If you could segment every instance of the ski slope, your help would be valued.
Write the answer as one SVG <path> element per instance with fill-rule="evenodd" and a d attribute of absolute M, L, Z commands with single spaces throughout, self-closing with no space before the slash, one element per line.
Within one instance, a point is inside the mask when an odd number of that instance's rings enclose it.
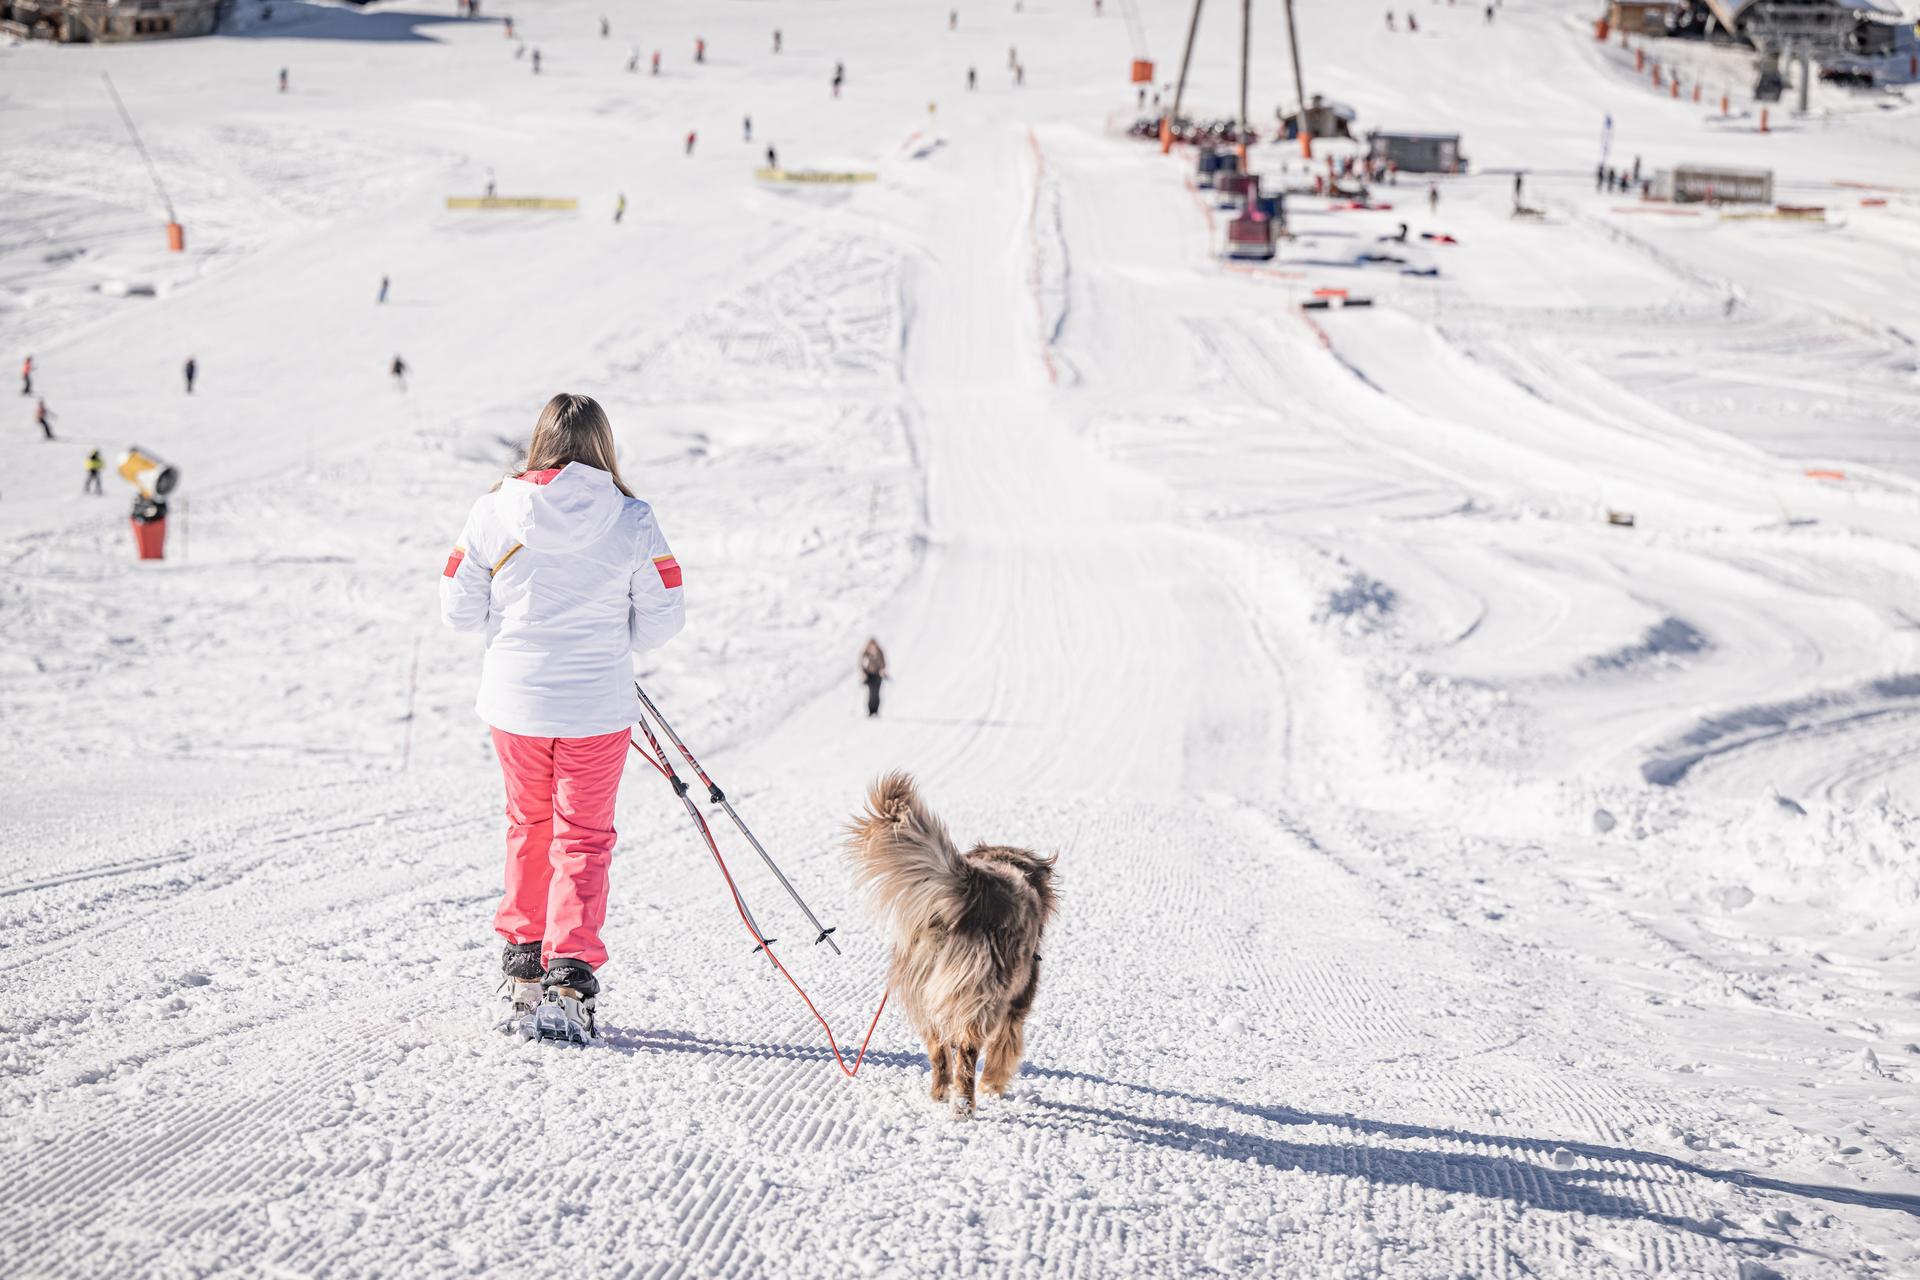
<path fill-rule="evenodd" d="M 1920 300 L 1920 118 L 1908 92 L 1869 100 L 1819 86 L 1809 119 L 1671 100 L 1590 36 L 1586 3 L 1423 4 L 1417 36 L 1336 0 L 1297 0 L 1309 90 L 1354 106 L 1364 127 L 1461 130 L 1474 174 L 1376 189 L 1378 212 L 1290 199 L 1292 239 L 1270 267 L 1230 271 L 1188 158 L 1126 137 L 1135 53 L 1177 63 L 1185 7 L 1142 0 L 1143 52 L 1118 9 L 1040 0 L 982 11 L 852 0 L 614 6 L 555 0 L 512 16 L 284 0 L 237 8 L 225 37 L 123 48 L 0 46 L 0 356 L 32 356 L 59 438 L 42 441 L 24 397 L 0 438 L 0 1171 L 15 1191 L 0 1243 L 20 1275 L 1202 1276 L 1920 1276 Z M 689 629 L 637 672 L 843 945 L 829 956 L 739 840 L 721 842 L 758 915 L 845 1045 L 873 1016 L 886 961 L 835 847 L 869 777 L 908 767 L 958 835 L 1058 851 L 1064 904 L 1015 1090 L 962 1125 L 926 1099 L 926 1060 L 902 1021 L 884 1016 L 856 1081 L 746 938 L 673 794 L 638 767 L 622 792 L 599 1047 L 562 1051 L 493 1035 L 501 784 L 473 700 L 479 653 L 436 624 L 435 581 L 459 522 L 557 389 L 600 398 L 687 574 Z M 1658 215 L 1591 182 L 1605 114 L 1616 162 L 1770 165 L 1783 202 L 1825 206 L 1824 223 Z M 138 443 L 182 468 L 169 560 L 134 563 L 122 487 L 82 497 L 80 459 Z M 1238 22 L 1208 10 L 1193 64 L 1196 113 L 1231 109 Z M 1258 120 L 1292 98 L 1278 5 L 1256 7 L 1252 75 Z M 135 114 L 189 239 L 167 255 L 161 207 L 99 81 L 106 70 Z M 768 143 L 787 167 L 874 171 L 872 185 L 810 190 L 755 182 Z M 449 211 L 493 177 L 501 195 L 578 199 L 577 213 Z M 872 634 L 895 675 L 870 722 L 853 664 Z M 1407 222 L 1425 277 L 1354 260 Z M 1373 297 L 1370 310 L 1301 312 L 1315 287 Z M 1266 144 L 1254 166 L 1297 180 L 1297 152 Z M 1544 219 L 1509 217 L 1514 169 Z M 1744 73 L 1693 48 L 1705 78 Z"/>

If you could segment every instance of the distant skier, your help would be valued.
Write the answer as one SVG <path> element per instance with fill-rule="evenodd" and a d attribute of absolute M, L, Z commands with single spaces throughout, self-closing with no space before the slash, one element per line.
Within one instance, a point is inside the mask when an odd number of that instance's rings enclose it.
<path fill-rule="evenodd" d="M 778 171 L 777 151 L 773 145 L 769 145 L 766 149 L 766 165 L 768 169 Z"/>
<path fill-rule="evenodd" d="M 1638 184 L 1641 180 L 1641 158 L 1635 155 L 1633 163 L 1630 182 L 1622 184 L 1625 185 L 1633 185 Z"/>
<path fill-rule="evenodd" d="M 496 195 L 496 183 L 493 169 L 489 167 L 486 172 L 485 197 L 492 200 Z"/>
<path fill-rule="evenodd" d="M 21 372 L 22 382 L 21 395 L 26 396 L 32 395 L 32 377 L 34 370 L 33 356 L 27 355 L 23 361 Z"/>
<path fill-rule="evenodd" d="M 975 91 L 977 86 L 977 77 L 976 68 L 969 66 L 967 74 L 967 87 L 969 91 Z"/>
<path fill-rule="evenodd" d="M 54 434 L 51 426 L 52 416 L 43 398 L 38 400 L 35 415 L 35 421 L 42 431 L 45 440 L 50 441 L 54 440 Z"/>
<path fill-rule="evenodd" d="M 406 391 L 406 375 L 408 367 L 400 355 L 396 353 L 390 365 L 390 372 L 397 390 L 402 392 Z"/>
<path fill-rule="evenodd" d="M 837 61 L 831 83 L 833 97 L 839 98 L 845 78 L 844 64 Z"/>
<path fill-rule="evenodd" d="M 378 304 L 384 304 L 388 297 L 390 284 L 390 278 L 383 274 L 380 284 L 376 300 Z"/>
<path fill-rule="evenodd" d="M 697 132 L 690 130 L 686 137 L 685 144 L 685 154 L 690 157 L 694 152 L 697 140 Z"/>
<path fill-rule="evenodd" d="M 1407 29 L 1410 33 L 1417 33 L 1419 29 L 1416 17 L 1412 11 L 1408 11 L 1406 15 Z"/>
<path fill-rule="evenodd" d="M 1386 29 L 1390 32 L 1397 32 L 1396 20 L 1393 12 L 1390 10 L 1386 12 L 1385 19 Z"/>
<path fill-rule="evenodd" d="M 626 69 L 629 73 L 637 72 L 640 57 L 640 53 L 636 45 L 631 47 L 630 56 Z"/>
<path fill-rule="evenodd" d="M 531 65 L 532 73 L 536 75 L 540 74 L 541 66 L 541 54 L 538 48 L 533 48 L 531 58 Z"/>
<path fill-rule="evenodd" d="M 1485 24 L 1492 25 L 1495 19 L 1495 6 L 1489 3 L 1485 8 Z"/>
<path fill-rule="evenodd" d="M 772 50 L 775 55 L 779 54 L 782 50 L 782 31 L 777 27 L 773 32 L 772 45 Z"/>
<path fill-rule="evenodd" d="M 1601 191 L 1605 185 L 1607 177 L 1607 170 L 1604 164 L 1598 164 L 1596 168 L 1596 180 L 1595 189 L 1597 193 Z"/>
<path fill-rule="evenodd" d="M 189 356 L 185 362 L 183 369 L 186 393 L 190 395 L 194 392 L 194 385 L 197 373 L 197 363 L 194 357 Z"/>
<path fill-rule="evenodd" d="M 609 37 L 610 33 L 610 23 L 608 18 L 603 14 L 600 19 L 600 33 L 603 39 Z"/>
<path fill-rule="evenodd" d="M 1523 176 L 1520 172 L 1516 172 L 1514 177 L 1513 190 L 1513 200 L 1516 208 L 1521 207 L 1523 203 Z"/>
<path fill-rule="evenodd" d="M 660 72 L 661 62 L 661 54 L 659 50 L 654 50 L 651 56 L 651 67 L 650 74 L 658 76 Z"/>
<path fill-rule="evenodd" d="M 957 9 L 955 10 L 950 10 L 949 17 L 949 30 L 953 31 L 957 29 Z"/>
<path fill-rule="evenodd" d="M 1024 63 L 1015 65 L 1014 74 L 1016 88 L 1024 85 Z"/>
<path fill-rule="evenodd" d="M 104 497 L 101 473 L 104 466 L 104 461 L 98 449 L 93 449 L 85 459 L 84 466 L 86 474 L 83 486 L 83 494 L 90 493 Z"/>
<path fill-rule="evenodd" d="M 288 69 L 283 67 L 279 70 L 278 77 L 278 86 L 279 92 L 284 93 L 288 91 L 289 73 Z"/>
<path fill-rule="evenodd" d="M 867 689 L 867 713 L 870 718 L 878 716 L 880 707 L 880 695 L 882 683 L 887 677 L 887 671 L 885 655 L 876 638 L 870 638 L 860 655 L 859 669 Z"/>
<path fill-rule="evenodd" d="M 613 220 L 616 225 L 622 221 L 625 212 L 627 208 L 627 199 L 622 192 L 618 196 Z"/>
<path fill-rule="evenodd" d="M 743 141 L 751 143 L 752 139 L 752 121 L 750 115 L 743 118 Z"/>
<path fill-rule="evenodd" d="M 703 64 L 705 60 L 706 44 L 704 38 L 696 38 L 695 45 L 695 53 L 694 62 Z"/>
<path fill-rule="evenodd" d="M 633 684 L 633 655 L 660 648 L 685 626 L 682 572 L 647 503 L 635 499 L 619 474 L 612 428 L 602 407 L 588 397 L 562 394 L 540 412 L 523 464 L 477 501 L 443 570 L 440 587 L 441 616 L 449 627 L 486 638 L 476 709 L 490 731 L 506 790 L 505 891 L 492 923 L 503 942 L 502 971 L 508 995 L 500 1030 L 532 1038 L 585 1042 L 595 1038 L 596 971 L 609 959 L 603 940 L 617 796 L 638 706 Z"/>

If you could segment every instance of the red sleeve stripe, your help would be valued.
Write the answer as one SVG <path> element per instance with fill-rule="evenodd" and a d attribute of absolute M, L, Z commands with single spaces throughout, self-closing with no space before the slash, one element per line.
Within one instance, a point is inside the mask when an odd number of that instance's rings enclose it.
<path fill-rule="evenodd" d="M 450 578 L 455 576 L 465 556 L 465 548 L 455 547 L 451 553 L 445 565 L 442 576 Z"/>
<path fill-rule="evenodd" d="M 671 589 L 682 587 L 682 572 L 674 555 L 668 554 L 652 559 L 659 574 L 664 587 Z"/>

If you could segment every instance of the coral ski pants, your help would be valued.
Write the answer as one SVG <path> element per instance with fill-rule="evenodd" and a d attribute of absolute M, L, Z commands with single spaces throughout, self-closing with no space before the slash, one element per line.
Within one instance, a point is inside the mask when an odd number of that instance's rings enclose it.
<path fill-rule="evenodd" d="M 495 930 L 509 942 L 543 942 L 542 962 L 574 957 L 598 968 L 608 957 L 599 935 L 606 916 L 609 865 L 617 834 L 614 827 L 615 803 L 631 735 L 627 729 L 589 738 L 524 737 L 495 728 L 492 739 L 504 773 L 508 821 L 504 896 L 495 918 Z"/>

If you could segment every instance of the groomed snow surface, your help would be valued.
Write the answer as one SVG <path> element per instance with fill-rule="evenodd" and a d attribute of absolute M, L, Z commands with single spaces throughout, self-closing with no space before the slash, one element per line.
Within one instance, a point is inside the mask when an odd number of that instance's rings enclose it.
<path fill-rule="evenodd" d="M 1419 34 L 1346 0 L 1299 0 L 1308 88 L 1355 108 L 1364 127 L 1460 130 L 1473 174 L 1378 188 L 1372 213 L 1297 197 L 1280 259 L 1229 271 L 1189 157 L 1128 138 L 1135 52 L 1176 64 L 1186 6 L 1143 0 L 1140 50 L 1117 2 L 942 3 L 548 0 L 505 14 L 242 0 L 223 37 L 129 47 L 0 47 L 0 357 L 33 356 L 58 438 L 46 443 L 12 389 L 0 450 L 0 1269 L 17 1276 L 1920 1276 L 1920 294 L 1920 114 L 1908 97 L 1827 89 L 1762 135 L 1737 56 L 1652 48 L 1708 87 L 1676 101 L 1590 32 L 1590 0 L 1418 5 Z M 600 397 L 685 569 L 691 626 L 638 672 L 846 948 L 829 956 L 741 841 L 719 827 L 752 904 L 845 1043 L 858 1041 L 880 995 L 885 948 L 850 890 L 837 832 L 876 772 L 908 767 L 959 834 L 1058 851 L 1064 894 L 1021 1077 L 968 1124 L 930 1103 L 921 1046 L 889 1015 L 857 1081 L 748 941 L 673 795 L 636 765 L 622 797 L 600 1047 L 566 1051 L 492 1034 L 502 796 L 473 698 L 478 652 L 435 625 L 436 577 L 468 504 L 507 468 L 545 398 L 563 388 Z M 1603 115 L 1617 165 L 1712 161 L 1774 168 L 1781 202 L 1825 208 L 1822 223 L 1655 209 L 1593 189 Z M 82 496 L 82 457 L 140 444 L 182 470 L 167 561 L 135 563 L 122 482 Z M 1233 105 L 1238 12 L 1209 6 L 1194 62 L 1196 113 Z M 1255 115 L 1292 96 L 1278 4 L 1255 9 Z M 164 251 L 163 209 L 100 81 L 111 71 L 187 229 L 184 255 Z M 577 197 L 577 213 L 447 210 L 494 175 L 501 196 Z M 857 188 L 757 184 L 768 143 L 786 167 L 876 172 Z M 866 720 L 853 662 L 870 634 L 893 662 L 883 717 Z M 1262 144 L 1253 160 L 1273 182 L 1303 178 L 1293 147 Z M 1300 312 L 1315 287 L 1374 299 L 1371 310 Z M 1510 218 L 1514 169 L 1543 218 Z"/>

